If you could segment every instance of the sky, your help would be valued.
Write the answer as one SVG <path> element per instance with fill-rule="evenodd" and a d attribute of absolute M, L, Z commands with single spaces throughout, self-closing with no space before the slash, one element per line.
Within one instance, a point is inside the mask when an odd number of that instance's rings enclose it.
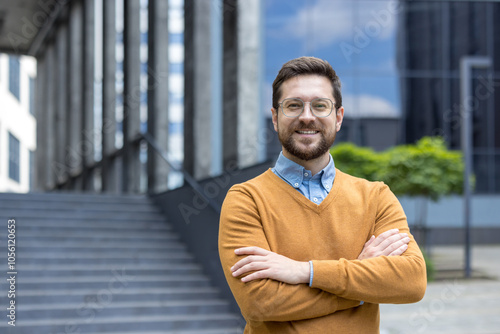
<path fill-rule="evenodd" d="M 270 102 L 272 82 L 282 65 L 288 60 L 302 56 L 313 56 L 327 60 L 334 67 L 342 82 L 342 90 L 346 117 L 397 117 L 400 113 L 400 102 L 396 64 L 396 45 L 398 14 L 400 10 L 399 2 L 395 0 L 267 0 L 262 3 L 265 7 L 265 56 L 266 60 L 265 79 L 265 99 Z"/>

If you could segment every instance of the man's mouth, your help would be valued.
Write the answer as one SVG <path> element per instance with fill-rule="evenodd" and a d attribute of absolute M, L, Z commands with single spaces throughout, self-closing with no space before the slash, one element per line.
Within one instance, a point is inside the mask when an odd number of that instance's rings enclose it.
<path fill-rule="evenodd" d="M 296 132 L 300 134 L 310 135 L 318 133 L 320 131 L 312 130 L 297 130 Z"/>

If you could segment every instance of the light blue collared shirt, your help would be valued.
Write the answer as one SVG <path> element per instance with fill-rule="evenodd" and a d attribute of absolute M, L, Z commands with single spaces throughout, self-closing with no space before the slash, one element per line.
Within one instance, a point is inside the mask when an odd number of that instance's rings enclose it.
<path fill-rule="evenodd" d="M 274 167 L 271 170 L 282 179 L 288 183 L 306 197 L 314 203 L 319 205 L 326 197 L 331 190 L 334 180 L 336 171 L 333 159 L 330 154 L 330 160 L 327 166 L 313 177 L 311 171 L 307 170 L 302 166 L 285 157 L 282 152 L 281 152 Z"/>

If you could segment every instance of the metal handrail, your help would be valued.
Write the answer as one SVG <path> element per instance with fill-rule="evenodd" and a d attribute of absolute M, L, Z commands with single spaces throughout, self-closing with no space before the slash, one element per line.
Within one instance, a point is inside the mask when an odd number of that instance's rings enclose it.
<path fill-rule="evenodd" d="M 212 209 L 216 211 L 216 213 L 220 214 L 220 206 L 212 199 L 207 196 L 201 186 L 184 168 L 176 166 L 169 158 L 166 153 L 159 146 L 156 141 L 150 133 L 146 132 L 140 134 L 139 137 L 145 140 L 153 149 L 169 166 L 174 171 L 182 173 L 184 179 L 187 183 L 202 199 L 208 203 Z"/>

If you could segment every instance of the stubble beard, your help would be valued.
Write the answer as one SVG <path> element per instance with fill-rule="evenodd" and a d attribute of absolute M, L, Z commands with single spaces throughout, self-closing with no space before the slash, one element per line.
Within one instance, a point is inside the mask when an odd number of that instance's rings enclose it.
<path fill-rule="evenodd" d="M 281 131 L 278 125 L 278 137 L 284 149 L 292 155 L 303 161 L 308 161 L 316 159 L 328 152 L 334 142 L 336 137 L 336 133 L 335 129 L 330 133 L 325 134 L 324 130 L 318 127 L 308 126 L 301 122 L 297 128 L 291 131 L 285 130 Z M 301 149 L 292 135 L 298 130 L 314 130 L 318 130 L 321 137 L 319 142 L 313 147 Z M 308 145 L 311 143 L 312 139 L 307 139 L 301 143 Z"/>

